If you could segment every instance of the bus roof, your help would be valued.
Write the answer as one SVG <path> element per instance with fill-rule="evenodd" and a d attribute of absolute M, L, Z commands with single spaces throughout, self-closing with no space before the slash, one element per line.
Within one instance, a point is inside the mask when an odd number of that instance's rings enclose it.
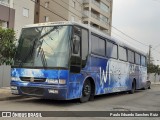
<path fill-rule="evenodd" d="M 59 22 L 54 22 L 40 23 L 27 25 L 24 27 L 23 28 L 39 27 L 48 26 L 63 25 L 77 25 L 90 30 L 90 31 L 99 35 L 103 37 L 107 38 L 112 41 L 113 41 L 119 45 L 123 47 L 126 47 L 138 53 L 142 54 L 146 56 L 147 54 L 144 52 L 134 47 L 133 47 L 127 43 L 124 43 L 124 42 L 120 40 L 110 36 L 104 33 L 97 29 L 85 24 L 72 21 L 57 21 Z"/>

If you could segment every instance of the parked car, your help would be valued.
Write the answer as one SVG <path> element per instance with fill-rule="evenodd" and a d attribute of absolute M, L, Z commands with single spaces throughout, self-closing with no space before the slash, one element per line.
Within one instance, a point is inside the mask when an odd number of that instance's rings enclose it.
<path fill-rule="evenodd" d="M 146 87 L 147 89 L 151 89 L 151 83 L 148 79 L 146 82 Z"/>
<path fill-rule="evenodd" d="M 147 80 L 144 88 L 142 88 L 143 90 L 150 89 L 151 89 L 151 82 L 148 80 Z"/>

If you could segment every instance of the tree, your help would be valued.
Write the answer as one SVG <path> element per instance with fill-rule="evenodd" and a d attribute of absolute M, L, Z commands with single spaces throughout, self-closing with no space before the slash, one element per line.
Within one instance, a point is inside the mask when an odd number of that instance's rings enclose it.
<path fill-rule="evenodd" d="M 13 59 L 16 49 L 15 43 L 16 37 L 15 39 L 15 34 L 14 30 L 10 29 L 4 29 L 0 28 L 0 65 L 2 64 L 11 65 L 13 63 Z"/>

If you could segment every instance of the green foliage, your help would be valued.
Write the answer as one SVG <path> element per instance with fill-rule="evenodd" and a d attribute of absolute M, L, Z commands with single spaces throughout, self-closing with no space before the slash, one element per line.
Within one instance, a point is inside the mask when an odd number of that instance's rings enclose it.
<path fill-rule="evenodd" d="M 148 73 L 151 73 L 160 74 L 160 69 L 159 65 L 155 65 L 152 63 L 150 64 L 148 64 L 147 69 Z"/>
<path fill-rule="evenodd" d="M 15 39 L 15 34 L 14 30 L 10 29 L 4 29 L 0 28 L 0 65 L 2 64 L 11 65 L 13 63 L 13 59 L 16 49 L 15 43 L 16 37 Z"/>

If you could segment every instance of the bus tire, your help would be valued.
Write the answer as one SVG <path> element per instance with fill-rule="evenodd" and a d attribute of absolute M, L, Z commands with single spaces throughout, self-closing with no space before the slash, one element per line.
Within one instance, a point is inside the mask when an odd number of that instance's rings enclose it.
<path fill-rule="evenodd" d="M 91 88 L 92 90 L 91 86 L 91 82 L 88 80 L 87 79 L 84 83 L 82 90 L 82 95 L 80 99 L 80 102 L 83 103 L 89 101 L 91 94 Z"/>
<path fill-rule="evenodd" d="M 135 79 L 132 83 L 132 88 L 129 92 L 130 94 L 134 94 L 134 93 L 136 89 L 136 84 Z"/>

